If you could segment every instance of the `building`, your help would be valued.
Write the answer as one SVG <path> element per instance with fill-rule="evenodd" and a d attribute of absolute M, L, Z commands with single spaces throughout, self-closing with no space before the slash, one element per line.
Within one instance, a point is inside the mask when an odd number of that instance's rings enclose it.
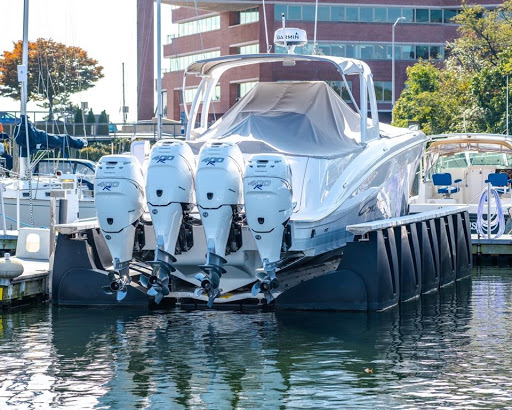
<path fill-rule="evenodd" d="M 398 98 L 406 80 L 406 68 L 421 59 L 444 60 L 446 41 L 452 41 L 457 35 L 457 25 L 450 20 L 461 11 L 461 0 L 423 0 L 411 2 L 406 0 L 384 1 L 380 0 L 367 4 L 350 0 L 330 0 L 319 3 L 317 25 L 317 53 L 356 58 L 366 61 L 372 69 L 381 121 L 390 121 L 392 105 L 392 44 L 394 31 L 395 53 L 395 94 Z M 173 22 L 178 25 L 178 33 L 168 37 L 163 52 L 163 97 L 166 117 L 179 120 L 183 115 L 184 103 L 189 104 L 194 94 L 194 84 L 189 84 L 183 96 L 181 91 L 183 71 L 189 63 L 199 59 L 229 54 L 267 53 L 266 29 L 271 43 L 274 31 L 282 26 L 282 15 L 286 16 L 286 26 L 306 29 L 310 43 L 305 48 L 295 50 L 299 53 L 312 53 L 315 23 L 315 1 L 266 1 L 264 11 L 262 2 L 230 1 L 221 3 L 207 0 L 182 0 L 171 4 L 181 6 L 173 11 Z M 267 81 L 273 79 L 301 79 L 299 74 L 298 78 L 290 78 L 282 67 L 251 66 L 227 74 L 220 82 L 215 110 L 219 115 L 223 113 L 250 89 L 258 81 Z M 346 99 L 345 85 L 340 82 L 331 82 L 332 86 Z M 484 0 L 478 2 L 489 8 L 495 8 L 499 3 Z M 354 93 L 358 95 L 357 84 L 348 83 Z M 272 45 L 271 52 L 283 52 Z"/>

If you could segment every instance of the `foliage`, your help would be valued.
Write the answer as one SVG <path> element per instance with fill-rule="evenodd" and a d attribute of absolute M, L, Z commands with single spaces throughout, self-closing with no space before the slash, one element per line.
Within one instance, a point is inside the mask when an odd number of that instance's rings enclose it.
<path fill-rule="evenodd" d="M 79 108 L 77 108 L 75 112 L 74 121 L 75 124 L 80 123 L 80 124 L 83 123 L 83 111 Z"/>
<path fill-rule="evenodd" d="M 84 148 L 79 151 L 80 158 L 85 158 L 94 161 L 99 161 L 100 158 L 105 155 L 116 154 L 121 154 L 125 152 L 130 150 L 130 140 L 117 139 L 113 139 L 112 142 L 91 142 L 90 140 L 88 146 Z"/>
<path fill-rule="evenodd" d="M 97 134 L 100 135 L 108 135 L 109 133 L 108 117 L 105 110 L 103 110 L 100 115 L 99 118 L 99 123 L 97 127 Z"/>
<path fill-rule="evenodd" d="M 479 5 L 471 6 L 464 6 L 463 12 L 454 19 L 460 24 L 458 29 L 460 37 L 449 45 L 449 52 L 443 65 L 435 65 L 430 62 L 419 61 L 415 66 L 408 68 L 406 86 L 394 108 L 394 125 L 407 126 L 409 121 L 417 121 L 424 132 L 428 134 L 465 131 L 503 133 L 506 128 L 506 76 L 512 73 L 512 1 L 508 1 L 494 11 L 489 11 Z"/>
<path fill-rule="evenodd" d="M 88 159 L 94 161 L 99 161 L 100 158 L 105 155 L 110 155 L 112 152 L 112 147 L 111 143 L 105 142 L 92 142 L 86 147 L 80 150 L 80 157 Z M 114 144 L 116 143 L 114 140 Z"/>
<path fill-rule="evenodd" d="M 28 43 L 28 98 L 40 101 L 48 100 L 45 104 L 49 109 L 51 120 L 53 111 L 59 106 L 68 104 L 70 95 L 93 87 L 95 82 L 103 77 L 103 67 L 98 65 L 98 61 L 89 57 L 86 51 L 79 47 L 67 46 L 49 39 L 40 38 L 36 41 Z M 17 66 L 21 64 L 22 58 L 22 41 L 15 42 L 13 51 L 5 51 L 0 58 L 0 95 L 20 100 L 20 89 L 17 74 Z"/>
<path fill-rule="evenodd" d="M 90 109 L 87 115 L 86 122 L 88 124 L 95 124 L 96 121 L 95 116 L 92 109 Z"/>
<path fill-rule="evenodd" d="M 512 47 L 512 22 L 510 19 L 510 14 L 512 10 L 512 2 L 508 1 L 501 6 L 493 10 L 488 10 L 480 5 L 465 6 L 462 13 L 455 17 L 453 21 L 459 24 L 458 31 L 460 37 L 456 39 L 453 43 L 449 44 L 449 51 L 452 59 L 456 60 L 465 70 L 474 71 L 478 71 L 488 65 L 497 66 L 500 60 L 500 54 L 504 51 Z"/>

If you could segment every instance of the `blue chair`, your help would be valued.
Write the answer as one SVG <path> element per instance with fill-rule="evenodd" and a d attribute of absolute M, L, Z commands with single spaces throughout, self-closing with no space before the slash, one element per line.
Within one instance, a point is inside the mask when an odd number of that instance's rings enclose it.
<path fill-rule="evenodd" d="M 432 179 L 434 186 L 441 187 L 436 191 L 440 194 L 443 194 L 447 199 L 452 194 L 460 191 L 458 184 L 463 181 L 460 179 L 453 181 L 457 186 L 452 186 L 452 177 L 450 173 L 443 173 L 441 174 L 433 174 Z"/>
<path fill-rule="evenodd" d="M 512 182 L 512 180 L 508 179 L 508 174 L 504 173 L 493 173 L 488 175 L 488 179 L 484 182 L 490 182 L 492 187 L 494 187 L 499 194 L 504 194 L 510 192 L 510 185 Z"/>

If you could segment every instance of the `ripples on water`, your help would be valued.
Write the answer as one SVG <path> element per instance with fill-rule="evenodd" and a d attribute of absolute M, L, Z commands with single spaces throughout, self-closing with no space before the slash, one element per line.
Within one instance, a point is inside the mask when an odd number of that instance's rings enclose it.
<path fill-rule="evenodd" d="M 199 409 L 250 408 L 390 408 L 437 407 L 483 408 L 512 406 L 512 369 L 511 275 L 503 271 L 491 270 L 483 274 L 474 274 L 472 282 L 468 280 L 389 311 L 374 314 L 309 312 L 246 313 L 223 311 L 182 311 L 142 312 L 124 308 L 113 309 L 63 308 L 47 306 L 0 313 L 0 408 L 79 408 L 118 409 L 143 408 L 162 409 L 185 408 Z"/>

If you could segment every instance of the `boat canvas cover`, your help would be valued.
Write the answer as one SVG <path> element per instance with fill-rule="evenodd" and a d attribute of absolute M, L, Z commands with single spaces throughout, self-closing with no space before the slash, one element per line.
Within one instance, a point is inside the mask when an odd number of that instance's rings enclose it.
<path fill-rule="evenodd" d="M 241 137 L 254 141 L 263 142 L 278 151 L 290 154 L 329 158 L 347 154 L 364 148 L 360 134 L 360 118 L 338 95 L 326 82 L 289 82 L 267 83 L 263 82 L 258 84 L 216 122 L 199 138 L 198 142 L 208 139 L 222 139 L 232 137 Z"/>
<path fill-rule="evenodd" d="M 85 139 L 70 136 L 67 134 L 52 134 L 36 128 L 30 121 L 27 121 L 28 126 L 29 146 L 29 152 L 32 154 L 40 150 L 45 150 L 57 148 L 61 148 L 63 152 L 66 147 L 80 149 L 87 145 Z M 21 157 L 27 157 L 27 143 L 25 125 L 25 117 L 23 114 L 20 121 L 16 126 L 14 132 L 16 142 L 21 148 Z"/>

